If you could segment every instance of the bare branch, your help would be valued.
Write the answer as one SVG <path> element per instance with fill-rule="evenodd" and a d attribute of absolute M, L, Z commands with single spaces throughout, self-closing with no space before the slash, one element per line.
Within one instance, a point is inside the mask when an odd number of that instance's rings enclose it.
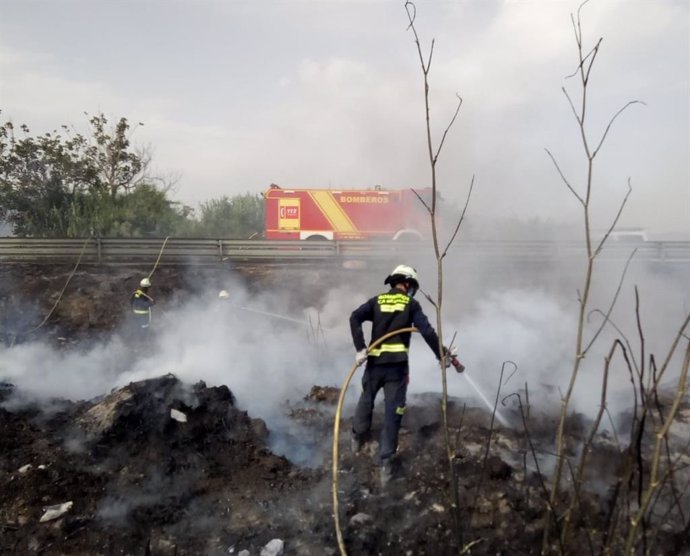
<path fill-rule="evenodd" d="M 457 117 L 463 102 L 462 98 L 457 92 L 456 94 L 458 101 L 455 112 L 450 121 L 443 134 L 434 157 L 434 163 L 438 158 L 443 146 L 447 135 L 449 131 L 453 125 Z"/>
<path fill-rule="evenodd" d="M 630 263 L 636 252 L 634 249 L 626 261 L 618 283 L 617 287 L 605 316 L 605 318 L 590 340 L 582 351 L 583 354 L 586 354 L 596 340 L 607 323 L 619 296 Z"/>
<path fill-rule="evenodd" d="M 535 466 L 537 478 L 540 486 L 543 493 L 546 504 L 551 508 L 551 512 L 555 514 L 555 509 L 550 501 L 549 492 L 545 482 L 544 477 L 539 464 L 539 460 L 537 456 L 537 451 L 533 443 L 527 423 L 524 407 L 519 393 L 515 392 L 502 398 L 501 403 L 505 406 L 506 400 L 512 397 L 516 398 L 518 402 L 518 406 L 521 417 L 525 438 L 528 444 Z"/>
<path fill-rule="evenodd" d="M 604 245 L 610 234 L 616 226 L 629 197 L 631 193 L 632 189 L 630 181 L 630 178 L 628 178 L 628 189 L 619 207 L 616 215 L 611 224 L 602 238 L 596 248 L 593 256 L 596 257 L 601 251 Z"/>
<path fill-rule="evenodd" d="M 577 121 L 579 126 L 582 126 L 583 122 L 580 115 L 577 111 L 571 98 L 565 87 L 562 87 L 561 89 L 565 96 L 571 109 L 571 110 Z"/>
<path fill-rule="evenodd" d="M 413 27 L 416 16 L 416 5 L 412 2 L 408 0 L 404 6 L 408 16 L 409 24 L 407 30 L 409 31 L 411 28 L 414 31 Z M 410 13 L 410 9 L 412 9 L 412 13 Z M 416 32 L 415 35 L 416 37 Z"/>
<path fill-rule="evenodd" d="M 623 107 L 619 109 L 611 119 L 608 124 L 597 146 L 594 150 L 592 154 L 592 159 L 596 156 L 598 152 L 601 148 L 614 122 L 622 112 L 632 105 L 637 104 L 641 104 L 646 106 L 645 102 L 637 100 L 633 100 L 626 103 Z"/>
<path fill-rule="evenodd" d="M 426 62 L 415 26 L 416 9 L 413 3 L 409 0 L 404 3 L 409 22 L 408 30 L 412 30 L 423 76 L 424 99 L 427 151 L 431 174 L 431 188 L 432 196 L 429 204 L 415 191 L 417 197 L 427 209 L 430 218 L 433 247 L 437 265 L 437 297 L 434 301 L 426 292 L 422 292 L 434 307 L 436 311 L 436 327 L 438 338 L 438 347 L 441 354 L 441 379 L 442 385 L 441 408 L 446 454 L 448 465 L 451 514 L 458 550 L 465 546 L 461 522 L 458 481 L 455 466 L 456 455 L 451 442 L 448 417 L 448 392 L 446 363 L 448 358 L 443 348 L 443 327 L 441 318 L 443 294 L 443 260 L 439 247 L 437 222 L 436 218 L 437 196 L 436 164 L 449 129 L 453 126 L 463 100 L 456 94 L 459 100 L 454 114 L 443 134 L 439 145 L 435 148 L 432 141 L 429 94 L 429 74 L 432 62 L 435 45 L 435 40 L 431 40 L 431 45 Z"/>
<path fill-rule="evenodd" d="M 411 190 L 417 198 L 422 204 L 431 215 L 432 213 L 432 209 L 414 188 L 411 189 Z"/>
<path fill-rule="evenodd" d="M 617 338 L 613 343 L 605 359 L 605 365 L 602 380 L 601 393 L 599 409 L 593 422 L 588 435 L 582 447 L 575 477 L 573 479 L 573 487 L 575 492 L 575 496 L 571 502 L 568 509 L 565 513 L 562 531 L 564 545 L 567 544 L 567 537 L 571 518 L 577 504 L 581 506 L 580 494 L 582 487 L 587 460 L 589 454 L 607 405 L 608 378 L 612 359 L 617 348 L 625 351 L 624 345 Z M 593 549 L 590 553 L 594 554 Z"/>
<path fill-rule="evenodd" d="M 597 54 L 599 50 L 600 45 L 603 39 L 601 37 L 599 40 L 589 53 L 582 59 L 584 64 L 584 60 L 589 58 L 589 63 L 586 70 L 584 72 L 583 79 L 583 83 L 587 84 L 589 81 L 590 74 Z"/>
<path fill-rule="evenodd" d="M 491 443 L 496 415 L 505 369 L 506 363 L 504 362 L 501 368 L 495 400 L 491 416 L 482 463 L 479 474 L 472 504 L 471 505 L 472 509 L 467 523 L 468 529 L 472 524 L 472 520 L 474 516 L 474 510 L 477 506 L 477 501 L 479 497 L 480 488 L 483 484 L 486 473 L 488 459 L 490 451 Z"/>
<path fill-rule="evenodd" d="M 640 342 L 640 361 L 642 365 L 642 369 L 637 371 L 640 377 L 640 383 L 643 379 L 645 356 L 645 340 L 640 317 L 640 311 L 639 292 L 637 286 L 634 287 L 635 301 L 635 315 L 638 333 L 638 337 Z"/>
<path fill-rule="evenodd" d="M 640 524 L 644 525 L 644 521 L 652 499 L 659 488 L 660 456 L 664 440 L 667 436 L 680 407 L 681 402 L 687 390 L 687 384 L 688 370 L 690 366 L 690 342 L 686 349 L 677 384 L 675 396 L 668 414 L 660 429 L 656 433 L 656 440 L 651 462 L 651 468 L 649 476 L 649 484 L 636 513 L 631 520 L 631 525 L 628 531 L 625 548 L 625 554 L 631 554 L 637 535 L 637 531 Z M 687 320 L 683 327 L 687 326 Z"/>
<path fill-rule="evenodd" d="M 578 114 L 574 106 L 572 99 L 566 89 L 562 86 L 562 90 L 569 104 L 577 122 L 579 128 L 583 146 L 588 160 L 591 164 L 592 158 L 590 154 L 589 144 L 586 133 L 584 124 L 586 107 L 586 84 L 583 87 L 582 112 Z M 589 198 L 588 194 L 587 198 Z"/>
<path fill-rule="evenodd" d="M 425 72 L 427 75 L 430 71 L 430 69 L 433 57 L 433 53 L 435 44 L 435 39 L 432 39 L 429 54 L 425 68 Z"/>
<path fill-rule="evenodd" d="M 436 309 L 438 310 L 438 306 L 435 300 L 426 292 L 420 288 L 419 290 L 432 305 Z"/>
<path fill-rule="evenodd" d="M 667 355 L 654 379 L 655 386 L 659 384 L 665 372 L 680 341 L 680 337 L 684 337 L 684 332 L 690 323 L 690 314 L 688 314 L 684 320 L 677 333 Z"/>
<path fill-rule="evenodd" d="M 405 9 L 407 13 L 409 22 L 408 30 L 410 30 L 413 32 L 414 40 L 416 45 L 420 63 L 422 68 L 425 79 L 428 72 L 423 56 L 421 46 L 417 32 L 414 23 L 416 16 L 416 7 L 413 2 L 408 0 L 405 4 Z M 409 6 L 411 6 L 413 11 L 410 14 L 410 10 Z M 426 78 L 425 80 L 425 87 L 426 85 Z"/>
<path fill-rule="evenodd" d="M 572 74 L 566 75 L 564 79 L 569 79 L 575 77 L 578 73 L 582 71 L 584 62 L 588 60 L 589 57 L 596 53 L 598 49 L 599 45 L 604 39 L 600 38 L 596 46 L 590 50 L 590 52 L 585 56 L 582 59 Z"/>
<path fill-rule="evenodd" d="M 621 446 L 618 435 L 614 420 L 608 408 L 609 407 L 605 408 L 605 412 L 608 418 L 609 424 L 614 437 L 614 441 L 617 447 L 620 451 Z"/>
<path fill-rule="evenodd" d="M 443 259 L 446 255 L 448 250 L 455 239 L 456 236 L 464 219 L 466 212 L 471 196 L 473 189 L 475 177 L 473 174 L 466 201 L 453 233 L 446 246 L 441 256 Z"/>
<path fill-rule="evenodd" d="M 449 350 L 450 350 L 453 348 L 455 340 L 457 336 L 457 331 L 455 331 L 448 346 Z"/>
<path fill-rule="evenodd" d="M 510 379 L 518 370 L 518 366 L 514 361 L 510 360 L 506 360 L 502 363 L 504 367 L 507 363 L 513 366 L 513 371 L 506 379 L 504 383 L 504 385 L 506 385 Z"/>
<path fill-rule="evenodd" d="M 552 154 L 547 147 L 545 150 L 552 161 L 564 183 L 571 192 L 582 205 L 585 206 L 585 202 L 583 198 L 577 193 L 564 175 L 559 165 Z"/>
<path fill-rule="evenodd" d="M 579 6 L 577 12 L 577 19 L 578 29 L 580 28 L 581 14 L 581 12 L 586 4 L 591 0 L 584 0 Z M 581 36 L 581 31 L 580 33 L 580 38 Z"/>
<path fill-rule="evenodd" d="M 628 350 L 632 355 L 633 351 L 632 346 L 627 336 L 620 328 L 610 317 L 610 313 L 605 313 L 599 309 L 593 309 L 588 315 L 588 322 L 590 316 L 594 314 L 598 314 L 603 317 L 608 324 L 614 328 L 619 335 L 623 340 Z M 635 370 L 639 377 L 639 370 L 638 363 L 633 356 L 632 360 Z"/>

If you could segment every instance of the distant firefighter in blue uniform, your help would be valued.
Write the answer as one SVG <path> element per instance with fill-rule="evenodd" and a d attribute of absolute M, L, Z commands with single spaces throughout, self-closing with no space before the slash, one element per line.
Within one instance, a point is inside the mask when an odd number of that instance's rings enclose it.
<path fill-rule="evenodd" d="M 130 298 L 130 305 L 135 323 L 137 328 L 145 330 L 149 328 L 151 324 L 151 309 L 155 302 L 152 296 L 148 293 L 151 283 L 149 278 L 145 277 L 140 281 L 139 286 Z"/>

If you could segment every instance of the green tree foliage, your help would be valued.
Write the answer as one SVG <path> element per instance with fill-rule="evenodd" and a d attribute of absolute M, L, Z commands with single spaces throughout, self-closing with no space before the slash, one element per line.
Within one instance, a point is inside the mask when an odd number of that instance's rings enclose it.
<path fill-rule="evenodd" d="M 194 236 L 201 237 L 247 239 L 263 232 L 264 228 L 264 201 L 261 195 L 248 193 L 231 197 L 225 196 L 202 203 L 199 209 L 200 213 L 194 229 Z"/>
<path fill-rule="evenodd" d="M 264 232 L 264 204 L 261 195 L 247 194 L 210 200 L 201 204 L 197 219 L 190 208 L 171 201 L 166 191 L 155 186 L 159 179 L 147 175 L 148 161 L 146 153 L 133 150 L 130 140 L 133 129 L 126 118 L 121 118 L 111 126 L 103 113 L 89 118 L 89 134 L 80 134 L 63 125 L 59 130 L 33 137 L 26 126 L 20 126 L 17 131 L 10 121 L 0 127 L 0 220 L 10 223 L 15 235 L 26 237 L 85 237 L 90 235 L 109 237 L 166 236 L 248 238 Z"/>
<path fill-rule="evenodd" d="M 10 223 L 15 234 L 21 236 L 56 237 L 168 235 L 190 228 L 187 219 L 190 211 L 168 200 L 165 192 L 156 189 L 146 172 L 148 161 L 142 154 L 133 151 L 130 142 L 131 128 L 126 118 L 120 118 L 111 128 L 103 113 L 89 119 L 90 133 L 86 135 L 71 132 L 69 127 L 63 125 L 61 130 L 34 137 L 26 126 L 21 126 L 18 134 L 10 121 L 0 127 L 0 218 Z"/>
<path fill-rule="evenodd" d="M 156 237 L 178 235 L 184 235 L 184 231 L 190 228 L 191 222 L 187 219 L 191 209 L 179 205 L 169 200 L 165 192 L 149 184 L 143 183 L 130 193 L 118 195 L 114 197 L 101 193 L 81 197 L 82 201 L 77 208 L 78 212 L 70 220 L 70 226 L 66 235 L 70 237 L 84 237 L 92 234 L 113 237 Z"/>
<path fill-rule="evenodd" d="M 95 173 L 94 188 L 103 193 L 109 193 L 111 197 L 115 197 L 119 192 L 126 192 L 130 191 L 146 180 L 145 170 L 147 164 L 140 153 L 135 153 L 130 150 L 130 126 L 126 118 L 122 118 L 113 126 L 112 133 L 107 129 L 108 120 L 101 114 L 90 118 L 89 122 L 91 126 L 92 135 L 84 144 L 84 157 L 88 165 Z M 144 124 L 140 123 L 135 128 Z"/>

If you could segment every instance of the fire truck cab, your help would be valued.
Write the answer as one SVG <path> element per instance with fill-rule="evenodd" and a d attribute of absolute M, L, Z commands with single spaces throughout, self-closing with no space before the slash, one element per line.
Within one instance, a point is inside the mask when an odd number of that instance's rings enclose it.
<path fill-rule="evenodd" d="M 386 190 L 379 186 L 364 190 L 298 189 L 284 189 L 273 183 L 264 193 L 265 205 L 265 238 L 271 240 L 412 240 L 430 237 L 430 224 L 428 212 L 412 189 Z M 431 197 L 431 188 L 415 190 L 428 203 Z"/>

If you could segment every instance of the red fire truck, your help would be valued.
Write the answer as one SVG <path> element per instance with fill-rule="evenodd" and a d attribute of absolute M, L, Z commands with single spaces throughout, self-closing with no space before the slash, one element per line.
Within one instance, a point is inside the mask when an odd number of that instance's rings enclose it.
<path fill-rule="evenodd" d="M 359 190 L 305 189 L 285 189 L 274 184 L 264 193 L 265 207 L 266 239 L 307 240 L 382 240 L 386 239 L 401 240 L 423 239 L 430 236 L 430 222 L 427 210 L 411 189 L 385 190 L 378 186 L 372 189 Z M 415 190 L 428 204 L 431 198 L 431 188 Z"/>

